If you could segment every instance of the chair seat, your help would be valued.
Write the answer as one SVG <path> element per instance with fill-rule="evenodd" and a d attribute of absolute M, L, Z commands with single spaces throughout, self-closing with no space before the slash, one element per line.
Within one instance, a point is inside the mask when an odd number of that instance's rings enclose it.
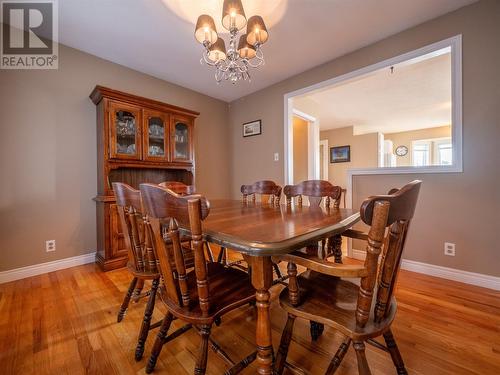
<path fill-rule="evenodd" d="M 127 267 L 130 273 L 135 277 L 146 280 L 151 280 L 159 278 L 160 276 L 159 272 L 152 272 L 144 270 L 145 271 L 136 270 L 136 268 L 131 264 L 133 263 L 127 262 Z"/>
<path fill-rule="evenodd" d="M 208 284 L 210 288 L 210 310 L 208 315 L 203 316 L 202 312 L 199 306 L 198 291 L 197 292 L 195 269 L 187 273 L 187 282 L 190 293 L 190 307 L 180 307 L 173 303 L 167 298 L 162 298 L 173 315 L 187 321 L 193 320 L 196 324 L 211 324 L 218 317 L 238 307 L 255 300 L 255 290 L 252 285 L 249 275 L 245 272 L 236 268 L 228 267 L 216 262 L 207 263 L 207 274 Z M 167 296 L 163 285 L 160 289 L 161 296 Z"/>
<path fill-rule="evenodd" d="M 356 326 L 356 310 L 359 286 L 351 281 L 319 273 L 308 269 L 297 277 L 300 292 L 299 306 L 292 306 L 289 300 L 288 287 L 280 293 L 280 304 L 284 310 L 295 316 L 325 324 L 334 328 L 354 339 L 363 339 L 378 336 L 386 330 L 394 318 L 396 310 L 396 300 L 392 299 L 387 316 L 380 323 L 375 323 L 371 319 L 363 328 Z M 375 304 L 376 290 L 375 289 L 372 304 L 372 314 Z"/>

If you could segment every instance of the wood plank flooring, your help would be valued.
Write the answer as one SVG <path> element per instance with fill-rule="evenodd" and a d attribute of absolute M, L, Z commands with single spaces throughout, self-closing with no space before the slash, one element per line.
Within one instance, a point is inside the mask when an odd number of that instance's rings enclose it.
<path fill-rule="evenodd" d="M 150 332 L 143 361 L 135 362 L 134 355 L 136 340 L 146 300 L 131 305 L 124 321 L 116 324 L 116 315 L 130 279 L 126 269 L 102 273 L 95 265 L 90 264 L 0 285 L 0 374 L 142 374 L 157 330 Z M 500 293 L 494 291 L 410 272 L 402 270 L 397 295 L 399 309 L 393 329 L 410 374 L 500 374 Z M 340 335 L 327 327 L 317 343 L 311 343 L 307 322 L 298 320 L 295 326 L 289 357 L 290 362 L 304 368 L 311 374 L 323 374 L 342 339 Z M 213 330 L 213 338 L 235 359 L 241 358 L 254 350 L 255 312 L 248 305 L 224 317 L 222 326 Z M 195 355 L 199 342 L 199 336 L 192 330 L 164 346 L 155 373 L 181 375 L 193 373 Z M 373 374 L 395 374 L 389 355 L 367 345 L 367 355 Z M 279 307 L 276 298 L 282 286 L 273 287 L 272 323 L 274 345 L 276 349 L 286 317 Z M 207 374 L 222 374 L 228 366 L 216 353 L 210 351 Z M 356 374 L 357 370 L 354 352 L 351 347 L 337 374 Z M 159 320 L 165 311 L 162 301 L 158 301 L 153 320 Z M 255 373 L 255 366 L 250 366 L 244 373 Z M 182 322 L 174 322 L 174 328 L 180 327 Z"/>

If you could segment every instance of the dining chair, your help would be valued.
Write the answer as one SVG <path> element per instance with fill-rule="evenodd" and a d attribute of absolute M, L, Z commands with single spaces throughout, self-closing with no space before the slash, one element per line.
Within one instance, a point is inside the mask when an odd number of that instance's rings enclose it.
<path fill-rule="evenodd" d="M 195 193 L 195 185 L 187 185 L 181 182 L 175 181 L 164 181 L 159 184 L 159 186 L 167 188 L 180 195 L 187 195 Z M 203 242 L 210 262 L 214 260 L 213 252 L 208 242 Z M 222 249 L 221 252 L 222 254 Z M 220 252 L 219 255 L 220 257 Z"/>
<path fill-rule="evenodd" d="M 142 357 L 146 340 L 151 326 L 151 320 L 155 304 L 156 295 L 160 279 L 160 275 L 158 270 L 156 257 L 152 248 L 146 246 L 143 213 L 141 202 L 141 197 L 139 191 L 124 183 L 114 182 L 112 185 L 115 196 L 120 222 L 124 236 L 125 244 L 128 251 L 128 259 L 127 268 L 133 277 L 127 292 L 124 298 L 117 316 L 117 321 L 121 323 L 126 313 L 131 299 L 137 301 L 142 297 L 149 296 L 146 306 L 135 352 L 135 358 L 138 362 Z M 145 281 L 151 281 L 151 289 L 143 294 L 139 294 Z M 139 281 L 141 285 L 138 292 L 134 293 L 134 291 L 138 286 Z"/>
<path fill-rule="evenodd" d="M 332 208 L 339 209 L 343 189 L 324 180 L 307 180 L 294 185 L 286 185 L 283 190 L 286 200 L 287 206 L 291 206 L 296 201 L 297 206 L 302 207 L 306 196 L 311 207 L 319 207 L 323 202 L 326 209 Z M 320 247 L 316 244 L 312 244 L 308 246 L 308 252 L 319 251 L 321 258 L 326 258 L 332 255 L 335 257 L 336 262 L 341 263 L 342 261 L 341 243 L 338 243 L 340 236 L 328 238 L 328 241 L 323 240 Z"/>
<path fill-rule="evenodd" d="M 397 304 L 393 295 L 409 226 L 414 213 L 422 181 L 416 180 L 399 189 L 392 189 L 388 194 L 369 197 L 361 204 L 360 213 L 362 221 L 370 227 L 367 237 L 366 258 L 363 265 L 348 265 L 333 263 L 309 254 L 292 253 L 277 258 L 288 262 L 289 286 L 282 291 L 279 298 L 281 307 L 287 312 L 288 318 L 282 336 L 276 359 L 276 373 L 281 374 L 284 368 L 296 317 L 320 322 L 339 331 L 345 338 L 330 363 L 326 375 L 334 374 L 352 343 L 356 353 L 359 374 L 366 375 L 371 374 L 365 353 L 365 342 L 390 353 L 398 374 L 407 374 L 404 363 L 391 330 L 391 325 L 396 316 Z M 297 265 L 306 267 L 307 271 L 297 275 Z M 360 278 L 360 285 L 349 281 L 345 278 Z M 383 335 L 386 346 L 373 339 Z"/>
<path fill-rule="evenodd" d="M 241 190 L 243 202 L 246 203 L 248 202 L 248 197 L 250 196 L 253 203 L 257 201 L 256 197 L 259 196 L 260 202 L 279 206 L 280 202 L 282 188 L 273 181 L 267 180 L 261 180 L 263 181 L 258 181 L 250 185 L 242 185 L 240 190 Z"/>
<path fill-rule="evenodd" d="M 194 371 L 198 375 L 205 374 L 207 359 L 208 343 L 232 366 L 225 374 L 236 374 L 244 368 L 256 358 L 256 351 L 235 364 L 228 356 L 210 337 L 212 325 L 218 321 L 225 314 L 239 307 L 255 300 L 255 291 L 251 284 L 249 275 L 245 272 L 235 268 L 225 266 L 218 262 L 207 262 L 203 244 L 203 220 L 209 215 L 209 203 L 202 195 L 190 195 L 182 196 L 168 189 L 152 184 L 141 184 L 140 188 L 146 215 L 146 236 L 154 244 L 160 267 L 160 271 L 163 282 L 160 292 L 161 299 L 165 303 L 167 310 L 152 350 L 146 369 L 146 373 L 152 373 L 163 345 L 176 337 L 181 333 L 193 326 L 198 329 L 201 339 Z M 188 232 L 193 247 L 195 264 L 195 269 L 187 272 L 180 242 L 181 232 Z M 167 335 L 174 317 L 188 324 L 171 334 Z M 172 243 L 171 252 L 162 240 L 162 232 L 166 226 Z M 171 267 L 175 264 L 175 270 Z"/>
<path fill-rule="evenodd" d="M 340 206 L 342 192 L 342 188 L 334 185 L 327 181 L 323 180 L 307 180 L 294 185 L 288 185 L 284 187 L 283 191 L 286 198 L 287 207 L 293 205 L 294 201 L 298 207 L 302 207 L 304 203 L 304 197 L 307 198 L 311 207 L 320 207 L 323 202 L 326 209 L 338 209 Z M 342 252 L 341 247 L 342 241 L 341 236 L 334 236 L 321 241 L 321 246 L 316 243 L 310 244 L 302 250 L 309 254 L 317 254 L 321 259 L 325 259 L 333 255 L 336 263 L 342 263 Z M 311 319 L 310 324 L 310 334 L 313 341 L 315 341 L 320 337 L 324 330 L 324 325 Z"/>
<path fill-rule="evenodd" d="M 249 185 L 242 185 L 240 189 L 242 196 L 242 202 L 245 204 L 255 204 L 259 202 L 263 204 L 268 204 L 275 207 L 279 207 L 281 198 L 282 187 L 271 180 L 261 180 Z M 279 268 L 278 264 L 273 263 L 273 269 L 277 277 L 274 281 L 274 283 L 281 283 L 286 279 Z"/>

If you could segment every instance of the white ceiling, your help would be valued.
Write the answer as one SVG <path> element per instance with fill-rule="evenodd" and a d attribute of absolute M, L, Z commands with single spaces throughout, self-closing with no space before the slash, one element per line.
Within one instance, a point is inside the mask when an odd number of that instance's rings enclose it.
<path fill-rule="evenodd" d="M 223 0 L 59 0 L 59 41 L 64 44 L 151 75 L 226 101 L 231 101 L 280 81 L 315 66 L 375 42 L 393 34 L 471 3 L 478 0 L 272 0 L 242 0 L 248 17 L 257 12 L 270 24 L 270 38 L 263 48 L 266 59 L 266 65 L 254 71 L 250 82 L 216 84 L 211 68 L 199 64 L 202 48 L 194 39 L 194 21 L 199 14 L 207 12 L 215 18 L 217 29 L 222 29 L 219 12 L 215 10 Z M 168 6 L 175 6 L 174 11 Z"/>
<path fill-rule="evenodd" d="M 448 48 L 446 53 L 420 61 L 412 63 L 405 62 L 394 66 L 393 72 L 386 68 L 342 84 L 323 89 L 294 99 L 294 107 L 319 119 L 321 130 L 354 126 L 353 131 L 355 135 L 377 132 L 388 133 L 398 132 L 435 127 L 451 124 L 451 55 Z"/>

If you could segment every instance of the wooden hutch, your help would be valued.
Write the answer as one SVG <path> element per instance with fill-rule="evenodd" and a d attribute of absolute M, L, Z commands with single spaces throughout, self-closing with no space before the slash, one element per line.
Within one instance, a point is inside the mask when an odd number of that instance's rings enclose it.
<path fill-rule="evenodd" d="M 190 185 L 194 184 L 195 170 L 193 135 L 194 120 L 200 113 L 153 100 L 125 93 L 97 85 L 89 96 L 97 108 L 97 195 L 94 199 L 97 205 L 97 247 L 96 262 L 106 271 L 124 266 L 127 261 L 127 252 L 121 230 L 111 182 L 124 182 L 136 188 L 143 182 L 159 183 L 163 181 L 178 181 Z"/>

